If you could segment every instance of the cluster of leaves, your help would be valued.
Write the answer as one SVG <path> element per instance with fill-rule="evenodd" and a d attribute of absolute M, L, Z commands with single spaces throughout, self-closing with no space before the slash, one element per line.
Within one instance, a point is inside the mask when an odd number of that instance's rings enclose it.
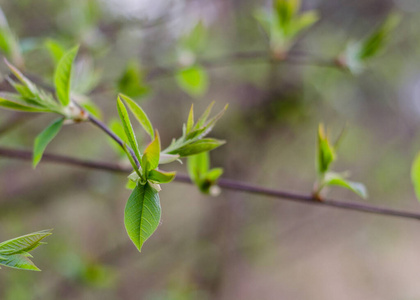
<path fill-rule="evenodd" d="M 88 116 L 71 101 L 71 82 L 73 62 L 78 50 L 78 46 L 63 54 L 57 65 L 54 78 L 54 85 L 56 93 L 56 98 L 48 92 L 38 87 L 30 80 L 26 77 L 16 68 L 7 61 L 5 61 L 17 81 L 8 76 L 9 83 L 14 87 L 17 93 L 0 92 L 0 107 L 14 110 L 30 112 L 45 112 L 58 114 L 61 116 L 53 122 L 35 138 L 34 149 L 33 164 L 34 168 L 41 160 L 44 150 L 54 137 L 57 135 L 66 119 L 78 122 L 86 119 Z"/>
<path fill-rule="evenodd" d="M 294 43 L 298 35 L 311 26 L 319 19 L 318 13 L 315 11 L 307 11 L 302 13 L 300 12 L 301 6 L 301 0 L 274 0 L 272 12 L 258 11 L 255 16 L 269 37 L 270 47 L 273 56 L 278 59 L 282 59 L 286 57 L 287 53 Z"/>
<path fill-rule="evenodd" d="M 318 137 L 317 158 L 316 162 L 318 175 L 318 179 L 314 189 L 314 197 L 320 200 L 322 200 L 321 192 L 328 186 L 339 186 L 350 190 L 363 198 L 367 198 L 367 192 L 365 186 L 361 183 L 350 181 L 347 178 L 349 173 L 338 173 L 330 170 L 332 164 L 336 158 L 336 151 L 339 140 L 339 138 L 334 145 L 331 143 L 328 135 L 325 131 L 324 126 L 320 123 L 318 130 Z"/>
<path fill-rule="evenodd" d="M 39 246 L 46 243 L 41 241 L 51 234 L 51 230 L 43 230 L 26 235 L 22 236 L 0 243 L 0 265 L 7 267 L 19 269 L 29 270 L 36 271 L 40 271 L 30 259 L 32 256 L 29 252 L 33 250 Z"/>
<path fill-rule="evenodd" d="M 401 18 L 401 16 L 395 13 L 391 13 L 380 26 L 365 38 L 359 41 L 353 41 L 349 43 L 343 53 L 338 57 L 338 64 L 349 69 L 352 73 L 357 74 L 361 73 L 365 68 L 368 60 L 380 53 L 384 48 L 389 38 L 392 31 L 398 24 Z"/>
<path fill-rule="evenodd" d="M 124 95 L 120 94 L 117 100 L 117 108 L 128 145 L 124 143 L 123 147 L 134 170 L 129 179 L 135 186 L 126 204 L 124 220 L 127 233 L 134 244 L 140 252 L 144 243 L 153 233 L 159 224 L 161 216 L 161 207 L 158 193 L 161 189 L 160 184 L 171 182 L 176 177 L 176 172 L 166 172 L 159 169 L 159 165 L 169 163 L 184 157 L 205 153 L 220 146 L 226 142 L 210 138 L 205 138 L 225 111 L 227 107 L 215 116 L 208 120 L 213 104 L 210 105 L 195 124 L 193 107 L 191 107 L 187 122 L 183 127 L 183 135 L 178 139 L 174 139 L 166 149 L 161 150 L 161 144 L 158 132 L 154 130 L 150 121 L 143 109 L 132 99 Z M 152 140 L 141 154 L 128 112 L 127 107 Z M 211 175 L 213 184 L 221 174 L 219 170 L 217 174 Z M 202 190 L 202 183 L 194 179 Z"/>

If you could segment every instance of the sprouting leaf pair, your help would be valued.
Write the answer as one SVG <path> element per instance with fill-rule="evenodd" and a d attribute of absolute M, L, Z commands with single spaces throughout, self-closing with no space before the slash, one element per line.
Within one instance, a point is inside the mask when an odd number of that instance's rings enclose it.
<path fill-rule="evenodd" d="M 37 271 L 41 271 L 34 264 L 30 259 L 32 256 L 29 252 L 41 245 L 46 243 L 42 242 L 42 240 L 51 234 L 51 230 L 45 230 L 36 232 L 16 238 L 0 243 L 0 265 L 12 268 L 28 270 Z"/>
<path fill-rule="evenodd" d="M 330 171 L 331 164 L 336 160 L 336 150 L 338 141 L 334 144 L 332 144 L 322 124 L 320 124 L 318 130 L 317 163 L 318 180 L 315 186 L 314 195 L 317 199 L 322 200 L 321 191 L 328 186 L 340 186 L 350 190 L 363 198 L 367 198 L 367 192 L 365 186 L 361 183 L 350 181 L 346 178 L 348 177 L 346 173 L 339 173 Z"/>
<path fill-rule="evenodd" d="M 86 114 L 71 102 L 71 76 L 73 63 L 79 47 L 75 47 L 63 55 L 59 61 L 56 68 L 54 78 L 54 84 L 56 92 L 56 99 L 49 93 L 39 88 L 16 68 L 7 61 L 6 63 L 13 74 L 17 81 L 8 78 L 9 83 L 14 87 L 17 93 L 0 92 L 0 107 L 14 110 L 30 112 L 49 112 L 59 114 L 61 117 L 53 122 L 43 131 L 36 137 L 34 145 L 33 164 L 35 168 L 40 161 L 46 147 L 59 132 L 66 118 L 75 121 L 82 121 L 87 117 Z"/>
<path fill-rule="evenodd" d="M 196 184 L 200 191 L 205 194 L 217 195 L 219 191 L 217 185 L 217 181 L 223 173 L 223 168 L 214 168 L 210 169 L 210 162 L 209 153 L 208 151 L 188 157 L 188 172 L 192 181 Z"/>
<path fill-rule="evenodd" d="M 304 30 L 313 25 L 319 18 L 318 13 L 315 11 L 300 12 L 301 4 L 301 0 L 273 0 L 273 7 L 272 12 L 258 11 L 255 16 L 260 23 L 262 27 L 269 37 L 270 48 L 274 58 L 280 59 L 284 59 L 296 40 L 297 36 Z"/>
<path fill-rule="evenodd" d="M 391 13 L 380 26 L 365 38 L 357 42 L 353 41 L 348 44 L 344 51 L 339 57 L 337 62 L 340 66 L 348 68 L 353 74 L 359 74 L 365 69 L 367 61 L 381 52 L 385 46 L 389 38 L 392 31 L 398 24 L 400 22 L 401 16 L 395 13 Z"/>
<path fill-rule="evenodd" d="M 159 134 L 155 131 L 149 119 L 143 110 L 137 103 L 127 96 L 120 94 L 117 100 L 117 107 L 127 143 L 123 145 L 126 154 L 134 170 L 128 179 L 135 184 L 134 188 L 126 204 L 124 220 L 127 234 L 140 252 L 144 243 L 153 233 L 159 224 L 161 216 L 161 209 L 159 195 L 160 188 L 159 184 L 171 182 L 175 178 L 176 172 L 164 172 L 157 167 L 161 164 L 170 163 L 182 157 L 193 155 L 209 151 L 223 144 L 225 142 L 209 138 L 204 138 L 211 130 L 226 108 L 214 117 L 207 121 L 213 105 L 212 103 L 194 125 L 193 107 L 190 111 L 187 124 L 184 124 L 183 137 L 173 141 L 169 147 L 162 151 Z M 128 108 L 152 140 L 142 153 L 140 151 L 127 109 Z"/>

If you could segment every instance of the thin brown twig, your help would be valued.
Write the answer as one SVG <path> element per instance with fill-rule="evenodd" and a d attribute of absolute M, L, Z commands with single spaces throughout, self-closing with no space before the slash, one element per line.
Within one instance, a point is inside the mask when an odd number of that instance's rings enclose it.
<path fill-rule="evenodd" d="M 331 207 L 373 214 L 420 220 L 420 213 L 416 213 L 397 210 L 360 203 L 339 201 L 339 200 L 326 199 L 322 201 L 317 200 L 311 194 L 302 194 L 272 189 L 224 178 L 218 180 L 218 186 L 226 190 L 238 191 L 252 194 L 266 196 L 291 201 L 314 205 Z M 81 167 L 111 172 L 122 173 L 126 174 L 132 171 L 131 168 L 124 167 L 120 165 L 106 162 L 99 162 L 79 159 L 66 156 L 45 153 L 43 156 L 43 162 L 49 162 Z M 32 152 L 30 151 L 0 147 L 0 157 L 4 157 L 30 161 L 32 158 Z M 174 181 L 191 184 L 192 183 L 188 175 L 178 173 Z"/>

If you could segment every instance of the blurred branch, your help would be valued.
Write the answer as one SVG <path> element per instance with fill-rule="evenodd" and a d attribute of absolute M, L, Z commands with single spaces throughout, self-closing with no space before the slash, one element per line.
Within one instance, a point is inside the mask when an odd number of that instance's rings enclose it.
<path fill-rule="evenodd" d="M 248 51 L 246 52 L 238 52 L 213 58 L 197 60 L 196 64 L 197 64 L 209 69 L 224 67 L 241 64 L 269 63 L 286 64 L 291 64 L 307 66 L 311 66 L 329 68 L 334 68 L 340 70 L 344 68 L 338 64 L 335 59 L 327 59 L 308 55 L 302 56 L 298 56 L 293 53 L 291 53 L 283 59 L 276 59 L 271 57 L 269 52 L 265 51 Z M 173 66 L 149 68 L 145 79 L 150 81 L 172 76 L 183 66 L 174 65 Z"/>
<path fill-rule="evenodd" d="M 420 220 L 420 214 L 404 211 L 397 210 L 359 203 L 349 202 L 345 202 L 337 200 L 327 199 L 320 201 L 316 199 L 310 194 L 302 194 L 272 189 L 263 187 L 225 178 L 221 178 L 218 182 L 218 186 L 226 190 L 230 190 L 271 197 L 280 199 L 308 204 L 331 207 L 368 213 L 382 215 L 398 217 L 403 218 Z M 43 162 L 49 162 L 75 166 L 105 171 L 129 174 L 133 169 L 116 164 L 105 162 L 98 162 L 79 159 L 60 155 L 44 153 Z M 31 161 L 32 159 L 32 151 L 22 150 L 0 147 L 0 157 L 10 158 Z M 177 174 L 175 181 L 184 183 L 193 184 L 187 174 Z"/>

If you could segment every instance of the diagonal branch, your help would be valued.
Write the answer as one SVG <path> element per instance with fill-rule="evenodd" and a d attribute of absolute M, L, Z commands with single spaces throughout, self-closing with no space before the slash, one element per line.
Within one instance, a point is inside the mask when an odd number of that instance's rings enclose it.
<path fill-rule="evenodd" d="M 289 192 L 267 188 L 225 178 L 221 178 L 218 182 L 218 186 L 226 190 L 230 190 L 271 197 L 280 199 L 308 204 L 331 207 L 350 210 L 374 214 L 398 217 L 403 218 L 420 220 L 420 213 L 416 213 L 391 209 L 359 203 L 342 201 L 329 199 L 321 201 L 317 200 L 310 194 L 301 194 L 293 192 Z M 83 160 L 66 156 L 45 153 L 43 157 L 43 162 L 49 162 L 81 167 L 111 172 L 122 173 L 126 174 L 132 171 L 131 168 L 124 167 L 120 165 L 111 163 Z M 10 158 L 31 161 L 32 155 L 31 151 L 22 150 L 0 147 L 0 157 Z M 192 184 L 188 175 L 184 174 L 177 174 L 175 181 Z"/>

